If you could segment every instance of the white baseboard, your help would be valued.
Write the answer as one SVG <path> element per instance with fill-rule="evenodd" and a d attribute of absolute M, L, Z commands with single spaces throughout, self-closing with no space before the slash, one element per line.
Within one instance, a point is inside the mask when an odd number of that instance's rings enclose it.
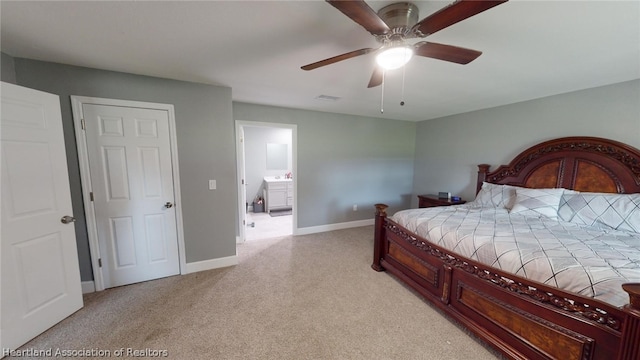
<path fill-rule="evenodd" d="M 237 255 L 227 257 L 207 260 L 203 261 L 188 263 L 186 265 L 186 274 L 192 273 L 219 268 L 237 265 L 238 262 Z"/>
<path fill-rule="evenodd" d="M 82 281 L 81 284 L 82 292 L 83 294 L 96 292 L 95 291 L 95 285 L 94 281 Z"/>
<path fill-rule="evenodd" d="M 188 263 L 186 265 L 186 272 L 182 273 L 183 275 L 191 273 L 225 267 L 237 265 L 238 261 L 237 259 L 237 255 L 227 257 L 208 260 L 198 262 Z M 81 281 L 81 288 L 83 294 L 95 292 L 95 285 L 94 281 Z"/>
<path fill-rule="evenodd" d="M 310 234 L 344 229 L 358 227 L 373 225 L 374 223 L 374 219 L 365 219 L 367 220 L 362 220 L 347 222 L 316 226 L 310 227 L 298 228 L 294 230 L 294 235 L 305 235 Z"/>

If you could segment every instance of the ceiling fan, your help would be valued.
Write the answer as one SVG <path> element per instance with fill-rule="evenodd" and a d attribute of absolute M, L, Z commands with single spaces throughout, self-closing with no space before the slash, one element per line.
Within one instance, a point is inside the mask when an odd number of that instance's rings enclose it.
<path fill-rule="evenodd" d="M 423 41 L 411 45 L 405 40 L 416 38 L 423 38 L 463 20 L 503 3 L 509 0 L 459 0 L 418 21 L 418 8 L 414 4 L 407 2 L 396 3 L 383 7 L 377 13 L 362 0 L 325 0 L 330 4 L 371 33 L 382 45 L 377 48 L 365 48 L 349 52 L 303 66 L 302 70 L 311 70 L 355 57 L 375 52 L 379 52 L 376 58 L 377 65 L 374 70 L 368 88 L 379 86 L 383 82 L 384 70 L 388 70 L 402 67 L 411 59 L 412 55 L 427 57 L 462 64 L 467 64 L 480 56 L 482 52 L 455 46 Z"/>

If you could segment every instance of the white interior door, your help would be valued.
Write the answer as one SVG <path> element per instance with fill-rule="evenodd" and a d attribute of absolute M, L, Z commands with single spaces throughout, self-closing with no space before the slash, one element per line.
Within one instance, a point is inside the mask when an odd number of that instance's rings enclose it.
<path fill-rule="evenodd" d="M 59 97 L 54 95 L 2 82 L 1 121 L 1 241 L 0 349 L 14 349 L 22 345 L 82 307 L 83 303 L 75 234 L 63 134 Z M 71 217 L 64 223 L 60 220 L 66 216 Z"/>
<path fill-rule="evenodd" d="M 168 111 L 164 110 L 93 104 L 82 104 L 84 121 L 96 223 L 105 288 L 117 286 L 164 277 L 180 273 L 172 161 L 170 142 Z"/>

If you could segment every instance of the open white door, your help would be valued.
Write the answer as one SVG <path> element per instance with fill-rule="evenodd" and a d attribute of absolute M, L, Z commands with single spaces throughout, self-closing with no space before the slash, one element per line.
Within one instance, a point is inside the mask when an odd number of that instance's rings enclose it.
<path fill-rule="evenodd" d="M 239 207 L 239 236 L 238 243 L 243 243 L 246 239 L 246 234 L 247 218 L 246 214 L 247 210 L 246 185 L 245 176 L 246 178 L 245 161 L 244 134 L 244 130 L 243 126 L 236 124 L 237 136 L 238 168 L 240 202 Z"/>
<path fill-rule="evenodd" d="M 82 307 L 83 303 L 77 251 L 63 134 L 59 97 L 54 95 L 2 82 L 1 93 L 1 127 L 0 131 L 1 147 L 1 227 L 0 348 L 13 350 L 35 337 Z"/>

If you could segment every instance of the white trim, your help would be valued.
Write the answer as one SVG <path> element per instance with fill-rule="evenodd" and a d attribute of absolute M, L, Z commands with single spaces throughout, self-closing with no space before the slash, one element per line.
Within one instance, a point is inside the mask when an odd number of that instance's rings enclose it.
<path fill-rule="evenodd" d="M 244 228 L 242 228 L 242 217 L 246 207 L 242 200 L 241 188 L 240 169 L 242 165 L 240 147 L 245 145 L 240 143 L 238 137 L 239 129 L 246 126 L 253 127 L 259 127 L 280 128 L 291 129 L 292 133 L 292 158 L 293 192 L 294 190 L 293 201 L 294 201 L 292 215 L 292 234 L 296 235 L 299 230 L 297 227 L 298 221 L 298 207 L 297 158 L 297 124 L 259 122 L 251 121 L 235 120 L 236 128 L 236 151 L 238 191 L 238 204 L 239 218 L 238 216 L 239 236 L 235 237 L 238 244 L 246 241 Z"/>
<path fill-rule="evenodd" d="M 139 108 L 160 110 L 167 111 L 168 114 L 172 163 L 172 171 L 174 186 L 174 200 L 175 206 L 180 272 L 182 274 L 186 274 L 186 261 L 180 187 L 179 176 L 177 139 L 175 121 L 175 111 L 173 105 L 167 104 L 111 99 L 77 96 L 72 95 L 71 100 L 78 156 L 84 207 L 88 233 L 91 260 L 94 277 L 95 291 L 105 290 L 104 278 L 98 262 L 100 258 L 100 250 L 98 239 L 95 212 L 89 194 L 92 190 L 86 137 L 82 126 L 83 112 L 82 108 L 83 104 L 90 104 Z"/>
<path fill-rule="evenodd" d="M 189 263 L 186 264 L 186 273 L 188 274 L 203 271 L 220 268 L 226 267 L 233 266 L 238 264 L 238 259 L 237 255 L 220 258 L 201 261 Z"/>
<path fill-rule="evenodd" d="M 82 292 L 83 294 L 92 293 L 96 291 L 94 281 L 82 281 L 81 284 Z"/>
<path fill-rule="evenodd" d="M 309 227 L 301 228 L 297 228 L 293 235 L 304 235 L 343 229 L 373 225 L 374 223 L 374 219 L 365 219 L 367 220 L 362 220 L 347 222 L 324 225 Z"/>

